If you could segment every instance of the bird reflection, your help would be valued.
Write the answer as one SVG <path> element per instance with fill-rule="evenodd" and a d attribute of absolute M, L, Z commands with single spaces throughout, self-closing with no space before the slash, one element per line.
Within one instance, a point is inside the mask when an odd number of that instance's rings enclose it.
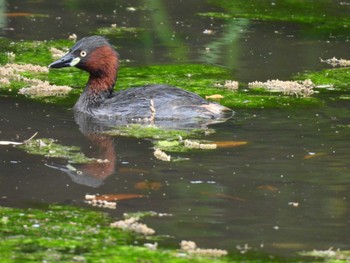
<path fill-rule="evenodd" d="M 72 180 L 74 182 L 78 184 L 96 188 L 101 186 L 108 177 L 115 173 L 117 164 L 117 155 L 116 157 L 114 138 L 105 133 L 112 128 L 131 123 L 124 120 L 107 118 L 93 118 L 92 116 L 83 113 L 75 112 L 74 117 L 75 121 L 78 125 L 80 130 L 91 143 L 93 151 L 90 156 L 97 160 L 91 163 L 70 165 L 52 164 L 47 164 L 48 167 L 59 170 L 67 174 Z M 211 124 L 225 121 L 228 119 L 223 119 L 221 120 L 206 120 L 205 122 L 196 120 L 197 121 L 180 121 L 159 120 L 154 123 L 156 126 L 166 129 L 185 129 L 204 128 Z"/>
<path fill-rule="evenodd" d="M 76 122 L 79 126 L 80 131 L 84 134 L 91 144 L 93 151 L 92 155 L 97 160 L 90 163 L 82 164 L 68 165 L 52 164 L 47 166 L 54 169 L 57 169 L 68 174 L 75 183 L 92 187 L 97 187 L 101 186 L 106 178 L 107 178 L 115 172 L 117 159 L 115 149 L 113 137 L 102 133 L 111 128 L 111 121 L 104 119 L 99 120 L 84 114 L 76 113 L 74 117 Z"/>

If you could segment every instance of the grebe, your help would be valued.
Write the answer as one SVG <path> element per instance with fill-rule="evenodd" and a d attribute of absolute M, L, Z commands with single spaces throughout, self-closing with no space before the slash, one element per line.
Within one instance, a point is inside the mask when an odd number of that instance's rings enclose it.
<path fill-rule="evenodd" d="M 205 119 L 215 120 L 226 119 L 232 116 L 232 110 L 219 104 L 207 101 L 196 94 L 184 90 L 179 88 L 166 85 L 150 85 L 132 88 L 115 92 L 114 88 L 117 78 L 119 66 L 119 55 L 103 36 L 89 36 L 81 39 L 72 47 L 66 55 L 49 65 L 49 68 L 76 67 L 89 73 L 89 78 L 85 88 L 75 105 L 73 109 L 76 114 L 84 114 L 90 118 L 97 119 L 104 118 L 128 121 L 139 119 L 145 119 L 153 117 L 155 121 L 159 120 L 176 121 L 185 121 L 189 119 Z"/>

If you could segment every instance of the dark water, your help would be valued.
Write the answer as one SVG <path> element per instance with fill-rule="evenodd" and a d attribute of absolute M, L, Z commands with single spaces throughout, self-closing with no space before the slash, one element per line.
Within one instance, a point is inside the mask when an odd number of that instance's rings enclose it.
<path fill-rule="evenodd" d="M 147 223 L 159 233 L 174 236 L 168 242 L 174 245 L 181 240 L 192 240 L 202 247 L 224 248 L 233 251 L 246 244 L 254 250 L 291 256 L 302 250 L 337 248 L 348 249 L 350 242 L 348 231 L 350 226 L 349 127 L 349 100 L 334 103 L 332 94 L 328 94 L 323 107 L 311 109 L 237 110 L 235 118 L 225 123 L 212 126 L 217 132 L 205 138 L 214 141 L 248 141 L 246 146 L 180 154 L 191 161 L 169 163 L 156 160 L 153 156 L 152 143 L 146 140 L 120 137 L 110 138 L 106 137 L 92 138 L 83 134 L 74 120 L 72 112 L 59 106 L 38 104 L 21 98 L 0 97 L 0 139 L 5 140 L 25 140 L 37 131 L 40 137 L 51 137 L 63 144 L 80 146 L 88 156 L 107 157 L 113 161 L 108 165 L 99 167 L 83 166 L 79 168 L 91 176 L 83 180 L 48 166 L 66 165 L 64 161 L 29 155 L 17 148 L 2 146 L 0 150 L 0 206 L 35 207 L 42 203 L 62 203 L 82 205 L 85 194 L 145 194 L 145 198 L 121 201 L 111 215 L 120 217 L 123 212 L 150 211 L 172 213 L 174 217 L 146 219 Z M 231 70 L 233 79 L 241 81 L 265 80 L 269 78 L 287 78 L 297 72 L 322 68 L 318 57 L 346 56 L 348 44 L 346 38 L 306 37 L 299 25 L 238 20 L 230 22 L 196 16 L 197 12 L 218 11 L 216 7 L 197 1 L 73 1 L 62 2 L 46 1 L 31 2 L 12 1 L 7 4 L 7 12 L 22 12 L 50 14 L 43 18 L 9 17 L 3 16 L 4 36 L 14 39 L 27 39 L 38 40 L 64 38 L 74 32 L 80 37 L 89 34 L 97 28 L 115 23 L 119 25 L 145 28 L 145 34 L 134 39 L 130 37 L 111 39 L 124 59 L 130 59 L 134 65 L 147 65 L 163 63 L 196 62 L 223 65 Z M 160 187 L 156 190 L 138 189 L 142 182 L 153 182 Z M 213 35 L 202 34 L 205 29 L 215 30 Z M 136 7 L 136 11 L 126 11 L 127 7 Z"/>

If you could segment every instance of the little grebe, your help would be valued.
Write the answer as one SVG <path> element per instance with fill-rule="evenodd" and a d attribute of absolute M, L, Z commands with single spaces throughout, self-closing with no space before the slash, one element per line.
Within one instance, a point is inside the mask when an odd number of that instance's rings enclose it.
<path fill-rule="evenodd" d="M 49 65 L 50 68 L 75 67 L 87 71 L 90 75 L 84 91 L 80 96 L 74 107 L 75 113 L 87 115 L 93 118 L 99 118 L 104 117 L 116 119 L 130 120 L 150 118 L 153 114 L 154 120 L 177 120 L 179 121 L 187 119 L 214 119 L 212 120 L 226 119 L 233 114 L 232 110 L 216 103 L 209 102 L 194 93 L 166 85 L 150 85 L 123 90 L 116 92 L 113 91 L 117 77 L 119 65 L 119 58 L 118 54 L 105 38 L 100 36 L 90 36 L 82 39 L 73 46 L 65 56 Z"/>

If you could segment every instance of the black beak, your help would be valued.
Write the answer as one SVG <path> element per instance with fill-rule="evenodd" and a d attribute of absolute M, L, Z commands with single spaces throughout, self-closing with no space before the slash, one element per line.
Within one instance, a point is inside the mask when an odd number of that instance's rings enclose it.
<path fill-rule="evenodd" d="M 52 63 L 47 67 L 52 68 L 58 68 L 74 66 L 75 65 L 73 61 L 75 58 L 73 54 L 69 52 L 61 58 Z"/>

